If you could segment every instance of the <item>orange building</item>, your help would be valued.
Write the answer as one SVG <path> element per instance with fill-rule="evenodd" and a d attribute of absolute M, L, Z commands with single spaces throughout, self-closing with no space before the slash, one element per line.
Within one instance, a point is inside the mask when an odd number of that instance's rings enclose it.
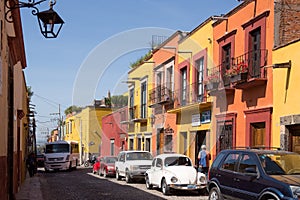
<path fill-rule="evenodd" d="M 216 20 L 213 24 L 213 42 L 214 50 L 213 59 L 216 66 L 207 77 L 217 74 L 220 78 L 221 82 L 218 89 L 214 91 L 210 91 L 210 95 L 216 97 L 213 109 L 213 118 L 215 118 L 213 126 L 214 134 L 213 144 L 216 145 L 214 149 L 216 153 L 223 149 L 245 146 L 272 146 L 271 142 L 272 112 L 272 70 L 270 66 L 272 63 L 272 55 L 274 28 L 274 0 L 250 0 L 242 3 L 225 15 L 212 18 Z"/>
<path fill-rule="evenodd" d="M 168 113 L 166 112 L 174 107 L 174 72 L 178 57 L 176 56 L 177 52 L 178 41 L 184 37 L 185 33 L 177 31 L 164 42 L 154 49 L 152 53 L 152 57 L 154 65 L 153 82 L 153 89 L 149 91 L 149 107 L 152 108 L 151 121 L 152 131 L 152 151 L 153 155 L 156 155 L 169 152 L 176 152 L 177 147 L 176 146 L 176 128 L 177 130 L 176 121 L 176 115 Z"/>

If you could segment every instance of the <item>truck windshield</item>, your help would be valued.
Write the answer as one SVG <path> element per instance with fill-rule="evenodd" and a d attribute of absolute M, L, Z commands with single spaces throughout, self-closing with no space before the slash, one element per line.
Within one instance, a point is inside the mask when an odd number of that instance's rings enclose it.
<path fill-rule="evenodd" d="M 152 160 L 152 155 L 148 152 L 131 152 L 133 153 L 128 153 L 126 156 L 128 161 L 129 160 Z"/>
<path fill-rule="evenodd" d="M 46 145 L 45 153 L 68 153 L 69 151 L 69 144 L 50 144 Z"/>

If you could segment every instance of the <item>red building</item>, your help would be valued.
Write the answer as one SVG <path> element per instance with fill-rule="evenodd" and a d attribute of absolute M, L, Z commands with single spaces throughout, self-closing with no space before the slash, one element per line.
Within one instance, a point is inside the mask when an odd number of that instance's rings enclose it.
<path fill-rule="evenodd" d="M 127 126 L 128 118 L 128 106 L 121 108 L 108 115 L 104 116 L 102 119 L 102 142 L 100 155 L 103 156 L 110 156 L 110 155 L 114 156 L 118 155 L 119 152 L 123 150 L 127 150 L 127 130 L 128 124 Z"/>

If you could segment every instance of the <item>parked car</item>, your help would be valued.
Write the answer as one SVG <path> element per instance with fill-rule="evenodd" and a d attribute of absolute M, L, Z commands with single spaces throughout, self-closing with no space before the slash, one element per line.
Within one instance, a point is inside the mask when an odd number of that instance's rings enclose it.
<path fill-rule="evenodd" d="M 106 156 L 102 158 L 104 159 L 100 162 L 100 164 L 99 175 L 101 176 L 103 175 L 104 177 L 111 176 L 115 176 L 116 174 L 115 167 L 115 163 L 117 159 L 117 157 L 109 156 Z"/>
<path fill-rule="evenodd" d="M 146 170 L 150 169 L 153 157 L 152 156 L 150 152 L 146 151 L 123 151 L 119 153 L 117 161 L 115 162 L 116 178 L 117 180 L 121 180 L 122 177 L 125 177 L 126 182 L 129 183 L 136 179 L 144 179 Z"/>
<path fill-rule="evenodd" d="M 155 186 L 162 189 L 163 194 L 166 195 L 170 194 L 171 189 L 182 190 L 197 190 L 200 192 L 206 192 L 207 181 L 204 173 L 198 172 L 192 164 L 192 162 L 190 158 L 184 155 L 180 154 L 161 154 L 154 158 L 150 169 L 146 171 L 146 177 L 145 175 L 146 185 L 147 189 L 152 189 L 153 186 Z"/>
<path fill-rule="evenodd" d="M 209 194 L 209 199 L 243 199 L 252 200 L 250 199 L 269 200 L 300 200 L 300 155 L 296 153 L 279 150 L 255 149 L 240 149 L 238 150 L 224 150 L 220 152 L 212 164 L 208 174 L 209 180 L 208 186 Z"/>
<path fill-rule="evenodd" d="M 93 174 L 100 174 L 100 164 L 103 160 L 103 157 L 97 157 L 93 164 L 93 169 L 92 170 Z"/>
<path fill-rule="evenodd" d="M 45 158 L 44 160 L 44 155 L 40 153 L 37 153 L 36 157 L 37 167 L 44 167 L 44 162 Z"/>

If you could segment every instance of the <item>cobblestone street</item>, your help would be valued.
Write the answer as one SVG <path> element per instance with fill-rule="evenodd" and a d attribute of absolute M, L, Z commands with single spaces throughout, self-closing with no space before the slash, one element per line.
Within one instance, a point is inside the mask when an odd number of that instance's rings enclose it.
<path fill-rule="evenodd" d="M 159 190 L 155 189 L 151 190 L 147 190 L 143 182 L 139 183 L 126 184 L 126 181 L 118 181 L 114 178 L 107 178 L 107 179 L 91 173 L 91 169 L 87 168 L 77 168 L 79 169 L 69 172 L 64 171 L 56 172 L 52 172 L 46 173 L 42 171 L 39 171 L 39 176 L 41 184 L 42 195 L 44 200 L 48 200 L 59 199 L 68 200 L 99 199 L 170 199 L 207 199 L 207 197 L 200 197 L 197 193 L 193 192 L 180 192 L 173 195 L 168 196 L 164 196 Z"/>

